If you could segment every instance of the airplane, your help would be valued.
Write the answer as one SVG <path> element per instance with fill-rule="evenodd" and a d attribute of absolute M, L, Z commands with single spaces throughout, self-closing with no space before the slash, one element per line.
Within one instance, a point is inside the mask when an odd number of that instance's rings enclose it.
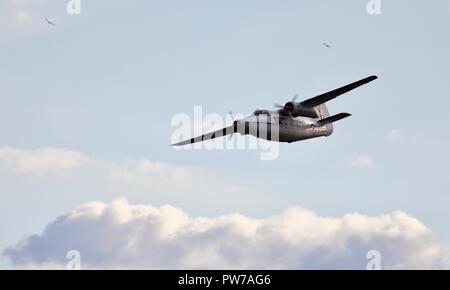
<path fill-rule="evenodd" d="M 297 96 L 283 106 L 279 105 L 274 105 L 279 108 L 276 110 L 261 110 L 257 109 L 253 114 L 240 120 L 235 120 L 231 126 L 174 144 L 171 146 L 181 146 L 209 140 L 237 133 L 244 135 L 251 135 L 255 137 L 271 141 L 290 143 L 320 137 L 328 137 L 334 133 L 333 123 L 352 115 L 348 113 L 341 113 L 331 116 L 327 110 L 326 102 L 330 101 L 341 95 L 373 81 L 379 77 L 373 75 L 355 82 L 331 91 L 306 100 L 301 102 L 296 102 Z"/>

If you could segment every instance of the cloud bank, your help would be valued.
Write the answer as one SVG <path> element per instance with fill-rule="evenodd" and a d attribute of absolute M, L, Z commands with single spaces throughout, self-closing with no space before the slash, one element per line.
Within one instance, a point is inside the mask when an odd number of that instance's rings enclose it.
<path fill-rule="evenodd" d="M 0 149 L 0 173 L 51 175 L 66 175 L 68 174 L 80 176 L 87 173 L 91 175 L 95 174 L 98 179 L 107 180 L 112 180 L 124 182 L 136 182 L 173 181 L 185 180 L 191 176 L 191 172 L 189 168 L 171 166 L 166 164 L 145 159 L 139 160 L 127 160 L 115 162 L 98 159 L 89 156 L 80 152 L 57 148 L 47 148 L 31 150 L 4 147 Z"/>
<path fill-rule="evenodd" d="M 126 199 L 120 198 L 111 203 L 91 202 L 59 217 L 47 226 L 42 234 L 27 237 L 2 253 L 18 268 L 39 267 L 58 267 L 65 268 L 67 251 L 74 250 L 80 251 L 82 268 L 208 269 L 219 269 L 223 268 L 240 269 L 365 269 L 367 262 L 366 253 L 374 249 L 381 253 L 381 266 L 385 269 L 410 269 L 437 268 L 444 255 L 432 232 L 418 220 L 401 211 L 374 217 L 357 214 L 348 214 L 338 218 L 323 217 L 303 208 L 295 207 L 288 209 L 281 214 L 262 219 L 255 219 L 239 214 L 226 215 L 214 218 L 192 217 L 182 210 L 172 206 L 155 207 L 148 205 L 135 205 L 128 203 Z"/>
<path fill-rule="evenodd" d="M 39 172 L 58 171 L 78 168 L 86 164 L 90 159 L 89 157 L 79 152 L 53 148 L 49 148 L 33 150 L 29 150 L 10 148 L 0 148 L 0 170 L 5 171 L 9 171 L 21 173 Z"/>

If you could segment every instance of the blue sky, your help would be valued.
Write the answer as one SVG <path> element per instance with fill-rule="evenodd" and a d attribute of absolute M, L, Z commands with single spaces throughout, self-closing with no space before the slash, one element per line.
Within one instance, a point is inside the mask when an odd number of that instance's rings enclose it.
<path fill-rule="evenodd" d="M 117 189 L 106 181 L 99 182 L 89 173 L 82 173 L 83 179 L 61 179 L 43 174 L 20 174 L 3 171 L 0 175 L 1 230 L 0 249 L 10 245 L 26 234 L 37 233 L 58 215 L 94 199 L 109 202 L 118 196 L 126 196 L 130 202 L 177 205 L 193 215 L 215 216 L 235 212 L 255 217 L 267 217 L 294 205 L 302 206 L 324 216 L 336 216 L 356 212 L 374 216 L 400 209 L 417 218 L 436 234 L 445 246 L 450 246 L 450 232 L 448 228 L 450 198 L 448 172 L 450 142 L 447 111 L 449 105 L 450 45 L 448 36 L 450 1 L 382 1 L 382 15 L 368 15 L 365 1 L 219 1 L 82 1 L 82 15 L 72 17 L 66 13 L 64 1 L 7 1 L 0 3 L 0 147 L 33 150 L 50 147 L 76 151 L 96 159 L 119 163 L 125 160 L 150 160 L 176 167 L 190 167 L 206 183 L 192 182 L 170 188 L 162 185 L 158 193 L 138 185 Z M 274 103 L 284 103 L 297 93 L 305 99 L 373 74 L 379 75 L 378 80 L 329 103 L 331 113 L 350 112 L 353 116 L 335 126 L 333 137 L 280 146 L 280 157 L 274 161 L 260 161 L 258 151 L 175 151 L 170 145 L 172 116 L 178 113 L 193 114 L 194 105 L 201 105 L 206 113 L 226 114 L 230 110 L 249 114 L 256 108 L 271 108 Z M 366 164 L 351 166 L 359 156 L 371 160 Z M 47 26 L 42 17 L 52 18 L 56 27 Z M 322 46 L 322 41 L 332 44 L 331 50 Z"/>

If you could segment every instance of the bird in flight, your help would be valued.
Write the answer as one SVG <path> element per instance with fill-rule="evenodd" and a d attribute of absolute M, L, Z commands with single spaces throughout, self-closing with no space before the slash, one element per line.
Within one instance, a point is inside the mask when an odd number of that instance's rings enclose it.
<path fill-rule="evenodd" d="M 48 24 L 54 26 L 55 26 L 55 24 L 47 18 L 44 18 L 47 23 Z"/>
<path fill-rule="evenodd" d="M 324 46 L 328 48 L 332 48 L 331 47 L 329 44 L 325 43 L 323 43 Z"/>

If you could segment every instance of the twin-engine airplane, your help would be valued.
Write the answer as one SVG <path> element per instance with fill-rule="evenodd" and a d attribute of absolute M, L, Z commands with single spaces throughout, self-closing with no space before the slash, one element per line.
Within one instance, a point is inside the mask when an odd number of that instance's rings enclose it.
<path fill-rule="evenodd" d="M 333 132 L 333 123 L 352 115 L 348 113 L 341 113 L 331 116 L 329 114 L 325 103 L 341 95 L 377 79 L 377 76 L 371 76 L 366 78 L 326 93 L 301 102 L 296 102 L 297 96 L 291 101 L 287 102 L 284 106 L 276 105 L 277 110 L 257 110 L 251 115 L 243 119 L 234 121 L 233 125 L 216 131 L 174 144 L 172 146 L 181 146 L 204 141 L 236 133 L 243 135 L 252 135 L 258 138 L 280 142 L 286 142 L 290 143 L 313 138 L 330 136 Z"/>

